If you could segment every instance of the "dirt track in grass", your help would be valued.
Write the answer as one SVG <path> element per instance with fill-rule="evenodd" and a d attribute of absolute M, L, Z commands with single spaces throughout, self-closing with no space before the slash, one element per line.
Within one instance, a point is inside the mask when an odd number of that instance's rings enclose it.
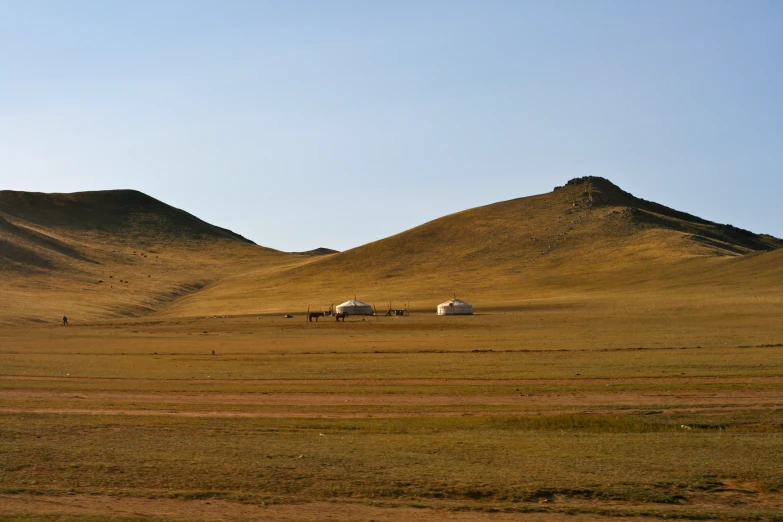
<path fill-rule="evenodd" d="M 712 392 L 699 391 L 655 392 L 568 392 L 534 395 L 513 392 L 506 394 L 473 394 L 379 393 L 375 394 L 337 393 L 273 393 L 251 394 L 201 393 L 186 394 L 172 393 L 139 393 L 92 391 L 64 391 L 7 389 L 0 391 L 0 400 L 25 401 L 68 401 L 79 400 L 130 403 L 218 405 L 325 406 L 364 405 L 371 406 L 457 406 L 470 405 L 505 406 L 578 407 L 625 406 L 711 406 L 775 406 L 783 404 L 783 395 L 780 390 L 719 390 Z"/>
<path fill-rule="evenodd" d="M 562 504 L 509 506 L 509 510 L 516 508 L 522 512 L 483 512 L 478 510 L 456 511 L 440 509 L 386 505 L 381 506 L 341 502 L 322 502 L 260 505 L 219 499 L 186 500 L 180 499 L 155 499 L 77 494 L 61 496 L 37 495 L 0 495 L 0 503 L 3 513 L 17 515 L 24 521 L 25 514 L 121 517 L 163 517 L 167 520 L 220 520 L 282 522 L 304 522 L 324 520 L 394 522 L 402 520 L 414 522 L 446 521 L 457 522 L 477 521 L 500 522 L 524 521 L 535 522 L 554 522 L 565 520 L 572 522 L 593 522 L 606 521 L 607 517 L 586 513 L 578 513 L 573 510 L 589 510 L 594 503 L 588 502 L 575 503 L 566 501 Z M 610 507 L 618 508 L 618 515 L 628 522 L 656 520 L 659 516 L 633 516 L 628 513 L 620 515 L 622 507 L 640 507 L 623 505 L 627 503 L 613 502 Z M 710 506 L 724 517 L 731 516 L 732 510 L 724 505 Z M 758 507 L 774 508 L 778 503 L 757 498 Z M 659 518 L 669 518 L 678 508 L 660 509 Z M 524 512 L 528 510 L 533 511 L 538 508 L 543 512 Z M 731 501 L 732 492 L 727 494 L 727 500 Z"/>
<path fill-rule="evenodd" d="M 168 416 L 189 417 L 308 418 L 361 418 L 368 417 L 391 418 L 431 416 L 444 417 L 471 415 L 510 415 L 591 413 L 596 414 L 629 414 L 652 413 L 669 415 L 697 411 L 701 413 L 772 410 L 783 407 L 783 395 L 778 389 L 695 391 L 657 392 L 568 392 L 533 395 L 517 393 L 496 394 L 360 393 L 264 393 L 260 394 L 123 392 L 81 390 L 77 392 L 39 389 L 0 389 L 0 413 L 34 413 L 38 414 Z"/>
<path fill-rule="evenodd" d="M 279 379 L 269 380 L 247 379 L 189 379 L 187 383 L 217 383 L 226 382 L 234 384 L 315 385 L 370 385 L 385 386 L 396 385 L 400 386 L 465 385 L 506 385 L 511 386 L 534 385 L 573 385 L 576 381 L 580 386 L 589 385 L 635 385 L 642 384 L 687 385 L 736 384 L 782 384 L 782 379 L 778 376 L 733 376 L 729 377 L 696 377 L 680 378 L 674 377 L 597 379 L 593 378 L 545 379 L 388 379 Z M 108 378 L 0 375 L 0 380 L 64 382 L 115 382 L 119 379 Z M 160 382 L 160 379 L 132 379 L 122 378 L 122 382 L 135 383 Z M 166 382 L 176 382 L 174 379 Z"/>

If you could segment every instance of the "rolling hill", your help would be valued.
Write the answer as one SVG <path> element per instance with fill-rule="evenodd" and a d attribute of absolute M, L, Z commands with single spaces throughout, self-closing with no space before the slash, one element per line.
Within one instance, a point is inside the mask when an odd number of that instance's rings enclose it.
<path fill-rule="evenodd" d="M 488 306 L 513 306 L 533 299 L 550 298 L 571 294 L 598 293 L 659 292 L 667 288 L 675 289 L 709 280 L 709 274 L 722 274 L 714 284 L 751 277 L 734 260 L 769 252 L 783 246 L 782 240 L 715 223 L 633 196 L 603 178 L 590 177 L 575 179 L 549 193 L 510 200 L 449 215 L 388 238 L 341 253 L 321 257 L 314 262 L 271 272 L 263 270 L 224 280 L 204 292 L 177 303 L 170 312 L 176 313 L 199 310 L 208 303 L 228 313 L 238 313 L 252 302 L 264 301 L 269 309 L 299 309 L 308 303 L 323 305 L 357 296 L 380 305 L 391 301 L 429 308 L 455 293 Z M 779 276 L 782 266 L 770 261 L 753 280 Z"/>
<path fill-rule="evenodd" d="M 0 321 L 7 322 L 56 320 L 64 314 L 84 320 L 144 315 L 155 311 L 176 298 L 199 289 L 234 271 L 245 270 L 262 265 L 279 265 L 292 256 L 257 245 L 233 232 L 210 224 L 137 191 L 118 190 L 67 194 L 52 194 L 0 191 L 0 271 L 3 281 L 0 287 Z"/>
<path fill-rule="evenodd" d="M 455 293 L 486 309 L 523 307 L 539 299 L 585 300 L 599 295 L 618 300 L 704 298 L 744 299 L 750 295 L 783 296 L 781 239 L 715 223 L 633 196 L 602 177 L 576 178 L 549 193 L 510 200 L 449 215 L 390 237 L 342 253 L 323 249 L 293 255 L 254 245 L 243 238 L 133 190 L 58 195 L 0 192 L 3 289 L 12 299 L 5 299 L 1 315 L 12 320 L 57 316 L 63 308 L 72 307 L 90 319 L 154 313 L 171 316 L 297 311 L 357 297 L 382 306 L 389 301 L 427 309 Z M 26 299 L 27 305 L 20 310 L 18 302 Z M 132 283 L 113 284 L 119 278 Z"/>

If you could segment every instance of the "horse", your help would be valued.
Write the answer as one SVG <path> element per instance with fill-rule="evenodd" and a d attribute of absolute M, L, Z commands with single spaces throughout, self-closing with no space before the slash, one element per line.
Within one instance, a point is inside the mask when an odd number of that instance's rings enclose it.
<path fill-rule="evenodd" d="M 315 321 L 318 322 L 318 318 L 324 316 L 324 312 L 310 312 L 308 315 L 308 322 L 312 322 L 312 319 L 315 318 Z"/>
<path fill-rule="evenodd" d="M 345 318 L 349 315 L 348 314 L 347 312 L 341 312 L 334 314 L 337 322 L 339 322 L 341 318 L 343 322 L 345 322 Z"/>

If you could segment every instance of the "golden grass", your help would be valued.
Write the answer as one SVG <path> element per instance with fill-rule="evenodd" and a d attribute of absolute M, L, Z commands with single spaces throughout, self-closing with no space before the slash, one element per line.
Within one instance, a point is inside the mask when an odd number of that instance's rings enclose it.
<path fill-rule="evenodd" d="M 780 432 L 685 431 L 642 420 L 605 417 L 483 418 L 334 420 L 322 419 L 177 419 L 147 416 L 142 422 L 132 417 L 25 415 L 3 415 L 3 487 L 7 490 L 74 491 L 165 496 L 178 491 L 201 492 L 201 496 L 261 496 L 311 500 L 334 498 L 399 499 L 484 499 L 525 501 L 545 490 L 554 493 L 632 501 L 675 503 L 698 489 L 705 478 L 742 477 L 756 482 L 765 491 L 781 487 Z"/>
<path fill-rule="evenodd" d="M 113 213 L 105 226 L 89 229 L 80 213 L 63 227 L 29 213 L 8 216 L 2 232 L 37 256 L 40 265 L 19 269 L 20 250 L 6 251 L 0 287 L 0 464 L 0 498 L 115 497 L 152 500 L 152 514 L 165 498 L 189 506 L 186 518 L 204 520 L 211 516 L 192 504 L 210 499 L 255 506 L 323 501 L 338 506 L 384 506 L 376 515 L 407 518 L 411 507 L 424 508 L 420 520 L 435 520 L 447 513 L 539 513 L 543 515 L 748 520 L 777 520 L 783 510 L 783 379 L 783 251 L 748 253 L 779 241 L 704 222 L 602 187 L 579 186 L 448 216 L 399 235 L 344 253 L 313 257 L 282 253 L 240 242 L 166 208 L 132 216 L 124 235 L 111 229 L 126 222 Z M 414 308 L 411 316 L 305 322 L 302 311 L 351 298 L 354 294 L 384 310 L 389 301 Z M 434 305 L 455 293 L 474 304 L 477 316 L 437 318 Z M 69 520 L 64 505 L 48 515 L 36 507 L 18 515 L 0 507 L 0 520 Z M 117 520 L 98 504 L 80 519 Z M 65 313 L 73 326 L 56 325 Z"/>
<path fill-rule="evenodd" d="M 428 311 L 455 293 L 473 303 L 477 311 L 503 308 L 520 310 L 543 303 L 613 301 L 624 307 L 641 301 L 640 312 L 660 311 L 671 301 L 691 300 L 682 310 L 687 313 L 719 301 L 733 311 L 783 302 L 783 259 L 780 252 L 751 253 L 783 245 L 782 241 L 711 223 L 630 196 L 603 180 L 594 179 L 572 184 L 551 193 L 507 201 L 450 215 L 388 238 L 342 253 L 320 256 L 286 254 L 236 240 L 226 233 L 157 201 L 138 203 L 145 198 L 136 193 L 119 211 L 111 203 L 131 196 L 99 192 L 90 214 L 60 194 L 38 209 L 0 199 L 0 217 L 10 246 L 26 249 L 52 268 L 1 256 L 0 321 L 8 323 L 31 321 L 57 322 L 64 314 L 78 321 L 155 315 L 167 318 L 290 312 L 324 308 L 356 296 L 385 310 L 389 302 Z M 644 301 L 659 300 L 651 309 Z M 89 193 L 71 197 L 88 200 Z"/>
<path fill-rule="evenodd" d="M 259 505 L 324 500 L 348 503 L 385 503 L 391 511 L 413 504 L 432 510 L 504 510 L 510 513 L 546 509 L 554 513 L 592 513 L 596 516 L 639 515 L 701 519 L 718 513 L 738 519 L 771 518 L 782 503 L 777 491 L 783 486 L 779 448 L 783 438 L 783 361 L 777 327 L 769 321 L 765 330 L 747 316 L 722 327 L 710 307 L 677 323 L 677 313 L 658 315 L 627 329 L 614 304 L 600 302 L 453 318 L 430 315 L 313 324 L 269 316 L 105 322 L 70 327 L 20 326 L 0 328 L 0 495 L 112 495 L 191 502 L 215 499 Z M 662 342 L 651 334 L 668 323 L 671 331 Z M 721 340 L 733 330 L 732 345 Z M 539 498 L 552 502 L 542 509 Z"/>

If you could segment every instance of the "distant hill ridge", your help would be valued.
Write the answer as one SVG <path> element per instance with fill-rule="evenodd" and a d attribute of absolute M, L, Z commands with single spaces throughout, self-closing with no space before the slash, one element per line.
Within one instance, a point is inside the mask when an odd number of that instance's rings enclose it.
<path fill-rule="evenodd" d="M 536 257 L 564 248 L 576 255 L 593 249 L 599 244 L 607 246 L 618 245 L 652 230 L 665 231 L 703 245 L 708 244 L 717 251 L 736 254 L 772 250 L 783 246 L 783 240 L 767 235 L 757 234 L 728 225 L 719 224 L 633 196 L 608 180 L 600 177 L 584 177 L 570 180 L 565 186 L 557 187 L 550 193 L 519 198 L 466 210 L 439 218 L 401 233 L 342 253 L 329 259 L 334 263 L 347 261 L 349 257 L 375 259 L 385 252 L 391 255 L 386 266 L 416 256 L 445 265 L 464 265 L 465 261 L 472 264 L 495 257 L 500 261 L 514 264 L 526 257 Z"/>
<path fill-rule="evenodd" d="M 0 295 L 0 323 L 47 321 L 65 315 L 83 320 L 147 315 L 225 278 L 258 267 L 270 268 L 304 258 L 260 246 L 233 232 L 210 224 L 188 213 L 135 190 L 113 190 L 65 194 L 48 194 L 0 190 Z"/>
<path fill-rule="evenodd" d="M 213 237 L 232 239 L 253 244 L 250 240 L 229 230 L 210 224 L 182 210 L 175 208 L 137 190 L 114 190 L 68 193 L 46 193 L 11 191 L 0 191 L 0 216 L 5 215 L 6 219 L 18 220 L 30 225 L 54 229 L 68 229 L 76 231 L 99 231 L 143 236 L 148 235 L 166 236 Z"/>
<path fill-rule="evenodd" d="M 636 197 L 604 178 L 593 176 L 570 179 L 565 187 L 583 190 L 580 201 L 581 205 L 594 206 L 627 207 L 625 211 L 631 219 L 637 222 L 704 236 L 755 251 L 765 251 L 783 247 L 783 241 L 767 234 L 758 234 L 727 224 L 718 224 L 687 213 Z M 564 187 L 556 187 L 555 191 L 562 190 Z"/>
<path fill-rule="evenodd" d="M 442 217 L 386 238 L 274 273 L 260 274 L 253 286 L 275 292 L 273 297 L 283 300 L 288 293 L 311 296 L 328 295 L 327 302 L 340 296 L 344 288 L 369 299 L 406 298 L 415 295 L 447 295 L 471 291 L 511 299 L 525 288 L 587 288 L 632 285 L 649 280 L 653 274 L 669 273 L 669 279 L 691 260 L 711 260 L 773 250 L 783 246 L 783 240 L 711 222 L 665 206 L 638 198 L 600 177 L 575 178 L 549 193 L 519 198 L 470 209 Z M 234 292 L 223 286 L 221 298 L 228 299 Z"/>
<path fill-rule="evenodd" d="M 321 247 L 308 252 L 286 253 L 258 246 L 239 235 L 209 223 L 137 191 L 129 190 L 52 194 L 0 191 L 0 285 L 17 297 L 0 303 L 0 322 L 56 317 L 63 309 L 78 310 L 88 318 L 139 316 L 161 311 L 180 316 L 257 312 L 273 305 L 277 311 L 305 309 L 307 304 L 340 302 L 353 294 L 368 302 L 402 301 L 423 304 L 452 295 L 479 296 L 483 303 L 517 303 L 523 299 L 577 292 L 621 292 L 677 290 L 708 284 L 773 292 L 783 284 L 782 239 L 712 222 L 632 195 L 602 177 L 576 178 L 548 193 L 508 200 L 447 215 L 392 236 L 340 253 Z"/>
<path fill-rule="evenodd" d="M 295 252 L 296 254 L 312 256 L 328 255 L 331 254 L 338 253 L 339 251 L 332 249 L 324 247 L 320 247 L 315 249 L 307 251 L 301 252 Z"/>
<path fill-rule="evenodd" d="M 185 211 L 176 208 L 136 190 L 114 190 L 68 193 L 43 193 L 0 190 L 0 218 L 6 218 L 5 230 L 12 223 L 50 229 L 105 232 L 111 234 L 167 237 L 210 237 L 231 239 L 253 244 L 254 242 L 230 230 L 208 223 Z M 623 220 L 638 227 L 661 228 L 692 234 L 696 241 L 716 242 L 715 246 L 724 247 L 739 253 L 777 249 L 783 246 L 783 240 L 764 234 L 758 234 L 729 225 L 718 224 L 632 195 L 605 178 L 592 176 L 572 179 L 549 194 L 525 197 L 471 209 L 437 219 L 381 241 L 389 241 L 401 235 L 412 240 L 422 228 L 430 228 L 440 223 L 448 223 L 452 226 L 472 226 L 468 223 L 450 223 L 459 218 L 470 219 L 482 211 L 489 216 L 505 207 L 517 205 L 524 211 L 525 204 L 534 200 L 549 200 L 549 204 L 563 205 L 571 197 L 571 211 L 615 207 Z M 508 215 L 508 224 L 494 223 L 504 228 L 520 218 L 536 222 L 542 221 L 537 215 Z M 322 247 L 299 254 L 315 256 L 339 253 L 335 250 Z M 486 239 L 490 244 L 493 238 L 483 235 L 475 239 Z M 378 241 L 357 248 L 362 249 Z"/>

